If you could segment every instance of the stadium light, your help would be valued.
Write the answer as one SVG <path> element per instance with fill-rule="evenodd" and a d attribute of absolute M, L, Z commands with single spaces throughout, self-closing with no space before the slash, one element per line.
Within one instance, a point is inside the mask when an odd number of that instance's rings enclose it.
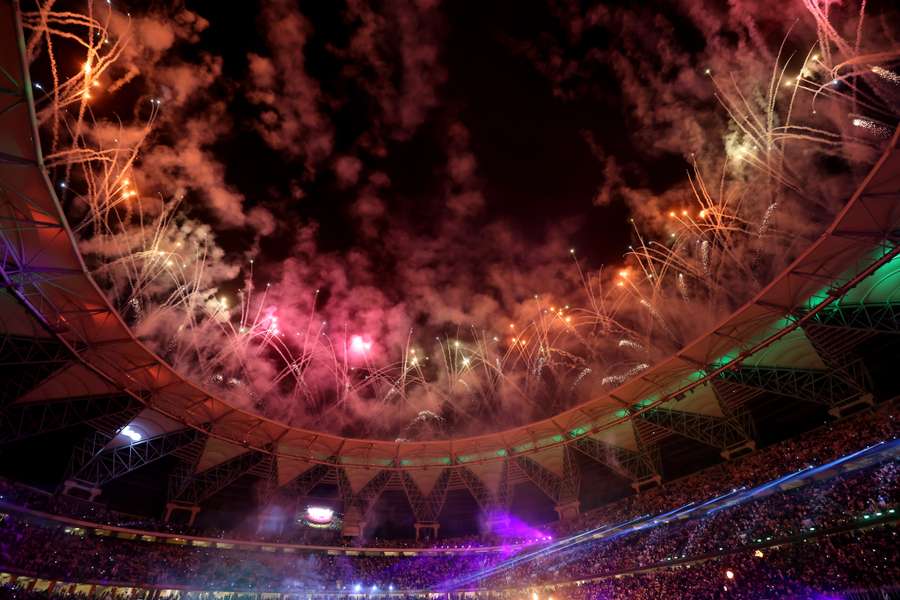
<path fill-rule="evenodd" d="M 119 432 L 128 438 L 133 442 L 139 442 L 144 436 L 138 431 L 134 429 L 129 425 L 127 425 Z"/>
<path fill-rule="evenodd" d="M 333 509 L 327 507 L 309 506 L 306 510 L 306 517 L 308 521 L 317 524 L 327 524 L 332 521 L 334 514 Z"/>

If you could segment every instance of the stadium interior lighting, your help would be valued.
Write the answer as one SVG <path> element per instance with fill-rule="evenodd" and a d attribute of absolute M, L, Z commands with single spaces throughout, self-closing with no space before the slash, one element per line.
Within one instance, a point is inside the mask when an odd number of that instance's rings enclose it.
<path fill-rule="evenodd" d="M 143 435 L 138 431 L 133 428 L 129 425 L 127 425 L 119 432 L 128 438 L 133 442 L 137 442 L 143 439 Z"/>
<path fill-rule="evenodd" d="M 329 524 L 333 519 L 334 513 L 333 509 L 326 507 L 309 506 L 306 510 L 306 517 L 308 521 L 318 524 Z"/>

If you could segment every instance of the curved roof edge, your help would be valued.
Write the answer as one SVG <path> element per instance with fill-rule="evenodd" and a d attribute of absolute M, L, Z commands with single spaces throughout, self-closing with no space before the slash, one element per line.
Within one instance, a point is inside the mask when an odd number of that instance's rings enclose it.
<path fill-rule="evenodd" d="M 513 455 L 541 452 L 614 427 L 702 385 L 795 330 L 900 253 L 897 233 L 900 220 L 900 153 L 897 149 L 900 130 L 896 131 L 883 154 L 827 230 L 781 274 L 744 306 L 676 353 L 611 391 L 549 418 L 495 433 L 439 441 L 403 442 L 348 438 L 291 426 L 242 410 L 186 380 L 135 336 L 88 273 L 43 164 L 20 20 L 11 2 L 0 6 L 0 65 L 19 80 L 18 101 L 0 114 L 0 184 L 7 194 L 0 202 L 1 235 L 6 257 L 0 274 L 7 289 L 69 349 L 103 386 L 113 386 L 157 412 L 218 439 L 289 460 L 367 469 L 430 469 L 497 461 Z"/>

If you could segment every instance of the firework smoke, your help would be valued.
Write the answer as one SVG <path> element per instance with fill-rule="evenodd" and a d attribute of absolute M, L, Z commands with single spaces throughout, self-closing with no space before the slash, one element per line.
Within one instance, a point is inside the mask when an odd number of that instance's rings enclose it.
<path fill-rule="evenodd" d="M 222 59 L 210 55 L 189 63 L 172 50 L 195 42 L 208 23 L 188 10 L 128 16 L 105 4 L 86 3 L 84 14 L 55 12 L 51 1 L 24 15 L 45 155 L 84 255 L 97 278 L 132 327 L 183 373 L 231 402 L 298 425 L 391 439 L 426 439 L 512 425 L 552 414 L 643 371 L 743 303 L 820 233 L 897 122 L 900 93 L 887 19 L 862 21 L 862 12 L 843 9 L 827 13 L 813 0 L 784 8 L 784 42 L 813 48 L 805 53 L 772 50 L 743 4 L 708 10 L 686 6 L 683 14 L 709 39 L 700 55 L 684 52 L 664 15 L 648 19 L 642 7 L 595 10 L 584 16 L 575 4 L 557 13 L 567 45 L 580 48 L 589 28 L 614 30 L 623 42 L 576 57 L 553 44 L 521 47 L 563 101 L 594 93 L 593 72 L 607 66 L 615 72 L 637 127 L 634 133 L 650 160 L 666 152 L 682 155 L 691 167 L 684 182 L 656 194 L 598 149 L 606 182 L 596 202 L 622 201 L 630 208 L 636 241 L 616 268 L 590 271 L 576 259 L 563 223 L 535 247 L 499 221 L 475 227 L 484 216 L 485 198 L 467 128 L 459 121 L 447 125 L 446 183 L 438 198 L 445 208 L 429 233 L 389 220 L 383 200 L 391 180 L 355 156 L 336 155 L 329 106 L 336 105 L 299 59 L 313 27 L 293 5 L 275 1 L 263 12 L 270 56 L 250 55 L 246 100 L 260 112 L 254 127 L 270 147 L 297 155 L 310 174 L 331 167 L 341 187 L 360 191 L 351 211 L 366 246 L 338 254 L 318 247 L 316 223 L 299 224 L 288 258 L 271 265 L 258 260 L 260 240 L 277 229 L 276 219 L 262 204 L 251 204 L 225 180 L 226 168 L 209 148 L 231 131 L 225 100 L 209 91 L 222 77 Z M 346 20 L 364 24 L 339 58 L 364 69 L 363 90 L 379 110 L 359 154 L 381 154 L 389 141 L 408 140 L 440 101 L 440 15 L 433 2 L 381 16 L 361 3 L 351 3 Z M 100 108 L 100 99 L 126 91 L 139 98 L 129 121 Z M 220 234 L 237 230 L 251 239 L 244 253 L 224 249 Z M 383 256 L 398 265 L 387 286 L 377 275 Z M 373 39 L 397 29 L 400 46 L 386 50 Z M 304 198 L 303 179 L 289 183 L 293 200 Z M 392 54 L 402 56 L 402 78 L 388 66 Z M 822 171 L 823 159 L 841 161 L 839 172 Z"/>

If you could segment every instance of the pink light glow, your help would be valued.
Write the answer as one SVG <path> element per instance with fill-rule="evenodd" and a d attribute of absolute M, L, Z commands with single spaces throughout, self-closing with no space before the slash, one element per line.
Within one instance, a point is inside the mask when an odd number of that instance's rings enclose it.
<path fill-rule="evenodd" d="M 370 351 L 372 347 L 372 342 L 365 340 L 362 336 L 358 335 L 352 335 L 350 342 L 350 349 L 353 353 L 358 354 L 364 354 Z"/>

